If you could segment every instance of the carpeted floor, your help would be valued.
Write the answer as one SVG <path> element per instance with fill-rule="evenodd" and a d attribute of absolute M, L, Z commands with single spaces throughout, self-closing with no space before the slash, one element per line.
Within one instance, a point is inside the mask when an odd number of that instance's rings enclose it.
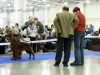
<path fill-rule="evenodd" d="M 28 59 L 29 55 L 23 55 L 21 60 L 15 60 L 17 61 L 11 60 L 11 56 L 0 56 L 0 64 L 14 63 L 25 62 L 31 62 L 45 60 L 50 60 L 55 58 L 55 53 L 50 53 L 46 54 L 35 54 L 35 59 Z M 85 52 L 84 55 L 87 56 L 100 56 L 100 52 Z M 74 53 L 72 51 L 70 57 L 74 57 Z M 62 55 L 62 57 L 63 57 L 63 56 Z"/>

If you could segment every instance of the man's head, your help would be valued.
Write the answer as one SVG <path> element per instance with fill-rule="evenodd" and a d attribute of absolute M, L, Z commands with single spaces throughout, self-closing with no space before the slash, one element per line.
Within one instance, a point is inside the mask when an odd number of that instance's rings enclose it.
<path fill-rule="evenodd" d="M 73 10 L 73 13 L 76 13 L 80 11 L 80 8 L 79 7 L 75 7 Z"/>
<path fill-rule="evenodd" d="M 52 23 L 51 28 L 55 28 L 55 27 Z"/>
<path fill-rule="evenodd" d="M 30 20 L 30 25 L 36 24 L 35 23 L 35 21 L 33 19 L 31 22 Z"/>
<path fill-rule="evenodd" d="M 62 11 L 69 11 L 69 7 L 64 6 L 62 9 L 64 10 Z"/>
<path fill-rule="evenodd" d="M 8 29 L 8 26 L 6 26 L 6 29 Z"/>
<path fill-rule="evenodd" d="M 19 28 L 15 27 L 14 26 L 13 33 L 14 34 L 16 35 L 19 34 Z"/>
<path fill-rule="evenodd" d="M 55 34 L 51 31 L 50 30 L 49 34 L 52 38 L 54 35 Z"/>
<path fill-rule="evenodd" d="M 19 24 L 17 23 L 15 23 L 15 27 L 19 27 Z"/>
<path fill-rule="evenodd" d="M 36 25 L 38 21 L 38 18 L 33 18 L 33 19 L 35 23 Z"/>
<path fill-rule="evenodd" d="M 29 21 L 32 21 L 33 20 L 32 16 L 29 16 Z"/>

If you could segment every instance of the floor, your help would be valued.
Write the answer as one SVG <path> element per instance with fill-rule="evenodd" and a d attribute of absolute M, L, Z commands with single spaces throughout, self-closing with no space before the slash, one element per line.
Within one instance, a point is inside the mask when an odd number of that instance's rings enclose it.
<path fill-rule="evenodd" d="M 39 61 L 35 62 L 30 62 L 26 63 L 28 62 L 23 63 L 7 64 L 1 64 L 0 67 L 0 75 L 100 75 L 100 57 L 96 56 L 89 56 L 85 57 L 85 65 L 83 66 L 75 66 L 77 67 L 73 66 L 63 67 L 63 66 L 61 63 L 59 67 L 55 67 L 53 66 L 54 62 L 54 60 Z M 75 59 L 71 58 L 69 63 L 73 61 Z"/>

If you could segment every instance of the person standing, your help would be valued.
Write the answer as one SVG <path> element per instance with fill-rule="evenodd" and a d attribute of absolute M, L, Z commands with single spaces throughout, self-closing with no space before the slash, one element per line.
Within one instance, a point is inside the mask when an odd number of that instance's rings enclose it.
<path fill-rule="evenodd" d="M 79 20 L 79 23 L 77 28 L 75 29 L 74 34 L 74 38 L 75 52 L 74 50 L 75 57 L 75 61 L 69 65 L 74 66 L 83 65 L 84 63 L 84 50 L 83 46 L 84 42 L 83 44 L 84 40 L 85 34 L 85 28 L 86 22 L 85 17 L 81 12 L 79 7 L 75 7 L 73 10 L 73 11 L 77 16 Z"/>
<path fill-rule="evenodd" d="M 38 34 L 42 35 L 44 32 L 44 26 L 40 21 L 39 22 L 37 18 L 33 18 L 33 19 L 35 23 L 38 28 L 38 32 L 37 30 Z"/>
<path fill-rule="evenodd" d="M 24 26 L 22 28 L 23 32 L 26 28 L 27 30 L 27 27 L 31 24 L 29 23 L 33 20 L 32 16 L 29 16 L 29 21 L 26 21 Z"/>
<path fill-rule="evenodd" d="M 27 34 L 30 39 L 30 41 L 36 41 L 37 39 L 37 31 L 38 29 L 34 22 L 35 21 L 31 21 L 29 26 L 27 28 Z M 35 54 L 37 51 L 37 43 L 33 43 L 32 46 L 32 47 L 34 51 Z"/>
<path fill-rule="evenodd" d="M 44 36 L 44 26 L 39 20 L 38 22 L 38 18 L 33 18 L 33 19 L 35 23 L 35 24 L 38 28 L 37 32 L 40 37 L 43 38 Z M 39 42 L 37 45 L 37 51 L 41 50 L 41 44 Z"/>
<path fill-rule="evenodd" d="M 72 13 L 67 12 L 69 11 L 69 8 L 64 6 L 62 9 L 63 9 L 63 11 L 59 13 L 57 13 L 55 19 L 54 20 L 54 24 L 56 28 L 57 38 L 57 48 L 56 53 L 55 62 L 54 66 L 59 66 L 59 65 L 61 61 L 63 48 L 64 48 L 64 55 L 63 66 L 66 67 L 68 66 L 68 64 L 70 56 L 71 41 L 71 35 L 74 35 L 72 34 L 73 32 L 73 28 L 70 27 L 72 27 L 72 23 L 75 28 L 76 28 L 78 24 L 78 20 L 79 21 L 76 15 Z"/>

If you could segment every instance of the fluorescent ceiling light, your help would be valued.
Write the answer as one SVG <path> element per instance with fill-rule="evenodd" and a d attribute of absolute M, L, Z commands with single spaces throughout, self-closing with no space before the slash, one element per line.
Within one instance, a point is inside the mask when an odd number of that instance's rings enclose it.
<path fill-rule="evenodd" d="M 4 2 L 7 0 L 2 0 Z"/>
<path fill-rule="evenodd" d="M 30 6 L 30 8 L 33 8 L 33 6 Z"/>
<path fill-rule="evenodd" d="M 88 3 L 90 3 L 90 0 L 85 1 Z"/>
<path fill-rule="evenodd" d="M 41 0 L 45 2 L 47 0 Z"/>
<path fill-rule="evenodd" d="M 33 0 L 36 1 L 38 0 Z"/>
<path fill-rule="evenodd" d="M 64 5 L 68 5 L 68 2 L 65 2 Z"/>
<path fill-rule="evenodd" d="M 49 5 L 51 4 L 46 4 L 47 7 L 51 6 Z"/>
<path fill-rule="evenodd" d="M 12 5 L 10 4 L 9 2 L 8 6 Z"/>

